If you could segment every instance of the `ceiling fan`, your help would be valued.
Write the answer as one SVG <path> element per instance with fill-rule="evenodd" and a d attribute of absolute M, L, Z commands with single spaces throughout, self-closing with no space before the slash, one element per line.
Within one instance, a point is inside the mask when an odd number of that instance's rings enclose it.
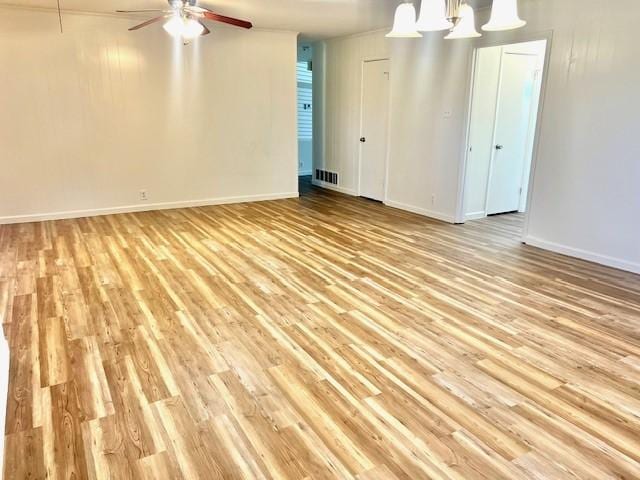
<path fill-rule="evenodd" d="M 117 13 L 144 13 L 159 12 L 163 14 L 128 29 L 134 31 L 158 22 L 167 20 L 163 26 L 164 30 L 175 38 L 181 38 L 186 44 L 199 36 L 207 35 L 212 32 L 201 21 L 206 20 L 215 21 L 247 29 L 252 28 L 252 23 L 247 21 L 234 18 L 218 14 L 206 8 L 195 5 L 197 0 L 168 0 L 169 8 L 164 10 L 160 9 L 130 10 L 117 10 Z"/>

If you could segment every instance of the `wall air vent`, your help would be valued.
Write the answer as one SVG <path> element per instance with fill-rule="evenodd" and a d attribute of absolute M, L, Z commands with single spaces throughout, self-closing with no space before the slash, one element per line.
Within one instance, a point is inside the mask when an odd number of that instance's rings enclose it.
<path fill-rule="evenodd" d="M 324 171 L 326 170 L 315 169 L 315 179 L 323 182 L 335 185 L 339 184 L 338 183 L 338 174 L 334 172 Z"/>

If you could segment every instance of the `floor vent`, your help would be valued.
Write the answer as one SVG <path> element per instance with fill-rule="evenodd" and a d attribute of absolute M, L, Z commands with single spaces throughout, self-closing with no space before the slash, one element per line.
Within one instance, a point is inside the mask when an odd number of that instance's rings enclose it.
<path fill-rule="evenodd" d="M 338 174 L 334 172 L 324 171 L 326 170 L 315 169 L 315 176 L 316 180 L 320 180 L 320 181 L 335 185 L 339 184 L 338 183 Z"/>

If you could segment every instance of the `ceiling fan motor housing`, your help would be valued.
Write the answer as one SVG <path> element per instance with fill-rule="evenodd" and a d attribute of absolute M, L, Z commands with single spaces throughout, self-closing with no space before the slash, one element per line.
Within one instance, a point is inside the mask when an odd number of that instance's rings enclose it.
<path fill-rule="evenodd" d="M 195 6 L 197 0 L 168 0 L 168 2 L 173 9 L 178 9 L 190 6 Z"/>

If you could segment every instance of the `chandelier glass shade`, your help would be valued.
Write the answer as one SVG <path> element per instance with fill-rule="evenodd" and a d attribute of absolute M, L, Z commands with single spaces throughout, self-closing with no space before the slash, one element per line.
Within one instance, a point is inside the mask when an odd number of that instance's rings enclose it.
<path fill-rule="evenodd" d="M 419 38 L 423 36 L 416 30 L 416 11 L 414 5 L 411 3 L 402 3 L 396 8 L 393 29 L 385 36 L 391 38 Z"/>
<path fill-rule="evenodd" d="M 515 29 L 525 26 L 526 22 L 519 17 L 517 0 L 493 0 L 493 4 L 491 16 L 489 23 L 486 24 L 481 28 L 486 31 L 499 31 Z"/>
<path fill-rule="evenodd" d="M 445 38 L 446 39 L 456 39 L 475 38 L 483 36 L 476 30 L 475 21 L 475 13 L 472 7 L 466 4 L 463 4 L 460 9 L 459 16 L 459 20 L 457 24 Z"/>
<path fill-rule="evenodd" d="M 393 38 L 415 38 L 423 36 L 418 32 L 429 32 L 451 30 L 445 39 L 457 39 L 476 38 L 482 36 L 476 29 L 475 20 L 475 13 L 472 7 L 466 3 L 466 0 L 421 0 L 420 14 L 416 22 L 416 8 L 408 0 L 398 6 L 395 13 L 393 29 L 385 36 Z M 518 0 L 493 0 L 490 21 L 481 28 L 486 31 L 499 31 L 515 29 L 525 26 L 526 22 L 519 17 L 518 8 Z"/>
<path fill-rule="evenodd" d="M 416 29 L 422 32 L 428 32 L 448 30 L 454 27 L 453 23 L 446 18 L 446 0 L 422 0 L 419 17 L 417 22 Z"/>

